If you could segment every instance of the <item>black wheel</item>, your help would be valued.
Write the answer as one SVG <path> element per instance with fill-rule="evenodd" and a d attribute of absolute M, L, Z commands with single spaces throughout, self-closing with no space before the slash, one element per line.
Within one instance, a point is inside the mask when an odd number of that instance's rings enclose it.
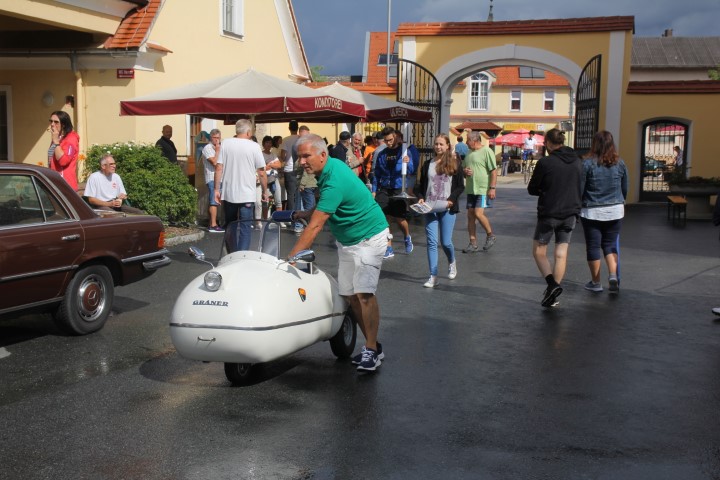
<path fill-rule="evenodd" d="M 55 320 L 59 327 L 70 334 L 83 335 L 97 331 L 103 327 L 111 311 L 114 293 L 114 285 L 111 273 L 104 265 L 92 265 L 79 270 L 72 279 L 67 289 L 63 300 L 55 313 Z"/>
<path fill-rule="evenodd" d="M 234 385 L 244 385 L 250 382 L 253 378 L 253 365 L 249 363 L 225 363 L 224 367 L 226 378 Z"/>
<path fill-rule="evenodd" d="M 357 333 L 357 324 L 351 308 L 346 311 L 340 330 L 330 339 L 331 350 L 336 357 L 345 359 L 351 356 L 355 348 Z"/>

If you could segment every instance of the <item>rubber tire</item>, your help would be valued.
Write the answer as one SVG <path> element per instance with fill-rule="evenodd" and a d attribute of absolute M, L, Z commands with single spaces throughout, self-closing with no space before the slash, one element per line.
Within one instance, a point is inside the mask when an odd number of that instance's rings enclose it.
<path fill-rule="evenodd" d="M 336 357 L 343 359 L 350 358 L 355 348 L 357 336 L 357 323 L 351 308 L 348 308 L 345 314 L 341 328 L 330 340 L 331 350 Z"/>
<path fill-rule="evenodd" d="M 224 367 L 226 378 L 234 385 L 245 385 L 251 382 L 254 378 L 254 373 L 253 364 L 247 363 L 225 363 Z"/>
<path fill-rule="evenodd" d="M 74 276 L 67 287 L 63 300 L 57 309 L 54 316 L 56 324 L 65 332 L 75 335 L 85 335 L 100 330 L 106 322 L 111 312 L 114 298 L 114 284 L 112 276 L 108 268 L 103 265 L 91 265 L 80 269 Z"/>

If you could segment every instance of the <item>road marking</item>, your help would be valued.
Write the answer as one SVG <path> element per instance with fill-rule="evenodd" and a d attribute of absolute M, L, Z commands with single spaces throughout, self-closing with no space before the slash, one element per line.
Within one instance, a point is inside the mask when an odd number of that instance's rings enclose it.
<path fill-rule="evenodd" d="M 0 350 L 0 359 L 7 357 L 11 355 L 12 354 L 3 347 L 1 347 Z"/>

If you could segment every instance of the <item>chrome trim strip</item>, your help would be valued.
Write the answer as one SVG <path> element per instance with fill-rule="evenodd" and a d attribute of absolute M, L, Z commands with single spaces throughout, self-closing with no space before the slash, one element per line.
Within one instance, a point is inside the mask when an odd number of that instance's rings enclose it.
<path fill-rule="evenodd" d="M 168 250 L 163 248 L 164 249 L 154 252 L 140 255 L 132 257 L 125 258 L 120 261 L 124 264 L 128 263 L 145 260 L 145 259 L 152 258 L 168 254 L 170 253 Z"/>
<path fill-rule="evenodd" d="M 52 299 L 40 301 L 32 303 L 20 305 L 12 307 L 5 309 L 0 309 L 0 314 L 4 314 L 26 309 L 30 309 L 48 304 L 52 304 L 57 303 L 63 300 L 63 297 L 57 297 Z"/>
<path fill-rule="evenodd" d="M 170 327 L 189 328 L 216 329 L 228 330 L 251 331 L 265 331 L 274 330 L 302 325 L 316 322 L 328 318 L 339 316 L 344 316 L 344 312 L 336 312 L 318 317 L 280 325 L 276 325 L 264 327 L 242 327 L 223 325 L 204 325 L 185 323 L 179 323 L 171 322 Z"/>
<path fill-rule="evenodd" d="M 28 278 L 67 271 L 71 271 L 77 269 L 77 265 L 70 265 L 72 266 L 61 267 L 40 271 L 33 272 L 14 275 L 2 277 L 0 277 L 0 282 L 3 282 Z"/>

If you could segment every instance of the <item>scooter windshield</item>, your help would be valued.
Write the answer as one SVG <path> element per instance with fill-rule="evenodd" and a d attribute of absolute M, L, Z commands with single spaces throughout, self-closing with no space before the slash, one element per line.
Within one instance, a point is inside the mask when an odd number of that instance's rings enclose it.
<path fill-rule="evenodd" d="M 280 246 L 280 224 L 271 220 L 239 220 L 231 222 L 226 228 L 224 237 L 223 248 L 221 256 L 239 251 L 248 251 L 261 252 L 279 258 Z"/>

